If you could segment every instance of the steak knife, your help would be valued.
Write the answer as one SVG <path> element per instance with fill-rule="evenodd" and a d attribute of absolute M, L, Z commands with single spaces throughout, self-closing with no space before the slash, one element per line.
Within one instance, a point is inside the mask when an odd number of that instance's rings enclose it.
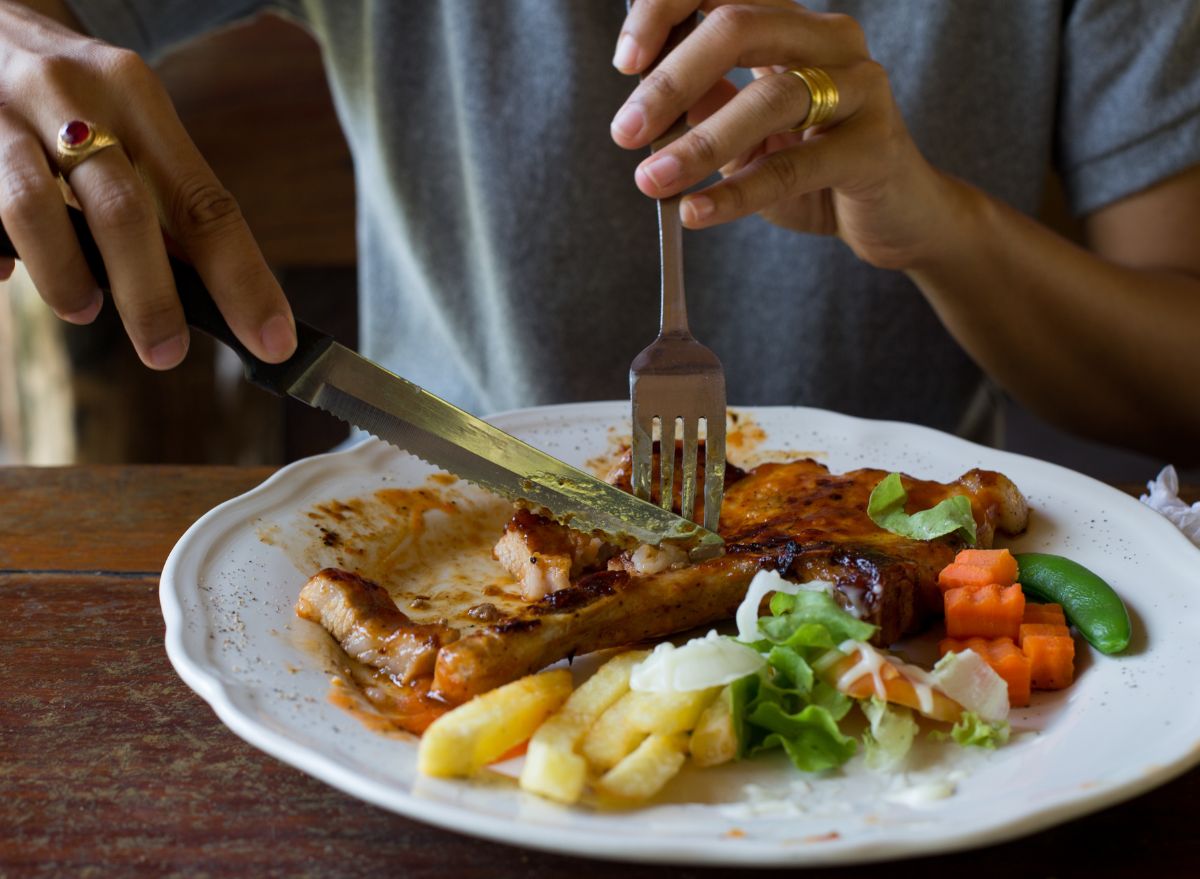
<path fill-rule="evenodd" d="M 694 560 L 719 555 L 724 543 L 718 535 L 649 502 L 637 498 L 518 439 L 361 356 L 310 325 L 297 321 L 298 350 L 284 363 L 270 365 L 254 357 L 234 335 L 193 267 L 172 256 L 170 265 L 188 324 L 230 347 L 242 361 L 248 381 L 278 396 L 288 396 L 327 412 L 434 465 L 512 501 L 522 502 L 563 524 L 583 532 L 599 531 L 621 545 L 670 542 L 685 548 Z M 82 211 L 67 209 L 89 267 L 101 288 L 109 292 L 107 271 Z M 0 226 L 0 256 L 19 256 L 6 232 Z"/>

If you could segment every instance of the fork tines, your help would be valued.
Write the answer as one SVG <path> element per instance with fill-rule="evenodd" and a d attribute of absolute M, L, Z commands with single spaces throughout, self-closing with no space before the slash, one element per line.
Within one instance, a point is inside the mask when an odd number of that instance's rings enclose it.
<path fill-rule="evenodd" d="M 663 417 L 647 406 L 639 405 L 641 396 L 635 386 L 633 414 L 632 459 L 632 487 L 635 495 L 646 500 L 656 499 L 663 508 L 672 510 L 712 531 L 717 529 L 723 495 L 725 463 L 725 419 L 723 393 L 719 406 L 706 415 Z M 703 468 L 703 510 L 696 506 L 698 473 Z M 676 469 L 680 474 L 678 496 L 676 490 Z M 704 422 L 704 439 L 700 438 L 700 422 Z M 658 465 L 658 481 L 654 477 L 656 460 Z"/>

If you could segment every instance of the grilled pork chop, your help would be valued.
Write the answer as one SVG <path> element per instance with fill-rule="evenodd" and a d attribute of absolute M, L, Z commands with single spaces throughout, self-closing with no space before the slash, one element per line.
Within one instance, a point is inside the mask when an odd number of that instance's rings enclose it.
<path fill-rule="evenodd" d="M 567 540 L 561 526 L 519 510 L 498 545 L 497 555 L 518 579 L 529 575 L 530 559 L 551 556 L 558 571 L 573 571 L 575 579 L 556 577 L 535 587 L 544 594 L 524 607 L 460 637 L 412 623 L 398 611 L 401 629 L 415 633 L 408 641 L 423 643 L 411 668 L 425 668 L 433 655 L 433 690 L 450 702 L 459 702 L 568 656 L 668 635 L 732 617 L 755 573 L 769 567 L 796 581 L 822 579 L 834 582 L 839 603 L 880 628 L 875 641 L 887 644 L 914 630 L 941 607 L 935 576 L 964 544 L 952 535 L 932 541 L 915 541 L 883 531 L 865 515 L 869 494 L 887 472 L 865 469 L 835 476 L 819 463 L 807 459 L 784 464 L 766 464 L 728 479 L 719 530 L 726 542 L 725 555 L 696 564 L 651 554 L 623 553 L 607 559 L 586 540 Z M 968 496 L 978 525 L 978 546 L 989 547 L 997 530 L 1016 534 L 1025 528 L 1028 512 L 1024 498 L 1006 477 L 990 471 L 972 470 L 951 484 L 903 478 L 911 510 L 924 509 L 953 494 Z M 360 659 L 378 667 L 360 635 L 385 630 L 360 617 L 353 625 L 338 627 L 360 636 L 355 646 Z M 353 605 L 370 617 L 379 603 Z M 347 642 L 322 617 L 321 621 L 344 646 Z M 609 479 L 621 484 L 622 466 Z"/>

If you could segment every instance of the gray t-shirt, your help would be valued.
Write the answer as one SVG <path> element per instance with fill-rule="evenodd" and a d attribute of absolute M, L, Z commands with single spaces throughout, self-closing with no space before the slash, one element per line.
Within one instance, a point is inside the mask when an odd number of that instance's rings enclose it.
<path fill-rule="evenodd" d="M 264 8 L 280 9 L 308 24 L 322 45 L 337 108 L 354 156 L 358 185 L 362 349 L 366 355 L 470 410 L 481 412 L 560 401 L 626 396 L 628 364 L 657 330 L 659 285 L 654 207 L 633 185 L 633 170 L 645 153 L 621 150 L 609 140 L 609 121 L 635 83 L 610 66 L 625 0 L 275 0 L 68 0 L 94 35 L 153 56 L 178 41 Z M 1039 209 L 1048 165 L 1059 167 L 1073 211 L 1087 213 L 1200 162 L 1200 24 L 1194 0 L 817 0 L 808 7 L 849 12 L 863 24 L 873 55 L 884 65 L 912 135 L 930 162 L 1029 214 Z M 904 275 L 863 265 L 840 241 L 780 230 L 757 218 L 685 235 L 686 279 L 693 330 L 723 358 L 732 404 L 801 404 L 964 431 L 984 378 Z"/>

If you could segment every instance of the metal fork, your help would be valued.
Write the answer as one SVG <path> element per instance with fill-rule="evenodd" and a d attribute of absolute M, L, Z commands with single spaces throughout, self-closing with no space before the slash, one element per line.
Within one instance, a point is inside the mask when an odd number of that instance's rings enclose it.
<path fill-rule="evenodd" d="M 688 326 L 683 278 L 682 233 L 679 211 L 681 195 L 658 201 L 662 290 L 661 325 L 658 337 L 634 359 L 629 373 L 632 408 L 632 486 L 635 496 L 649 500 L 652 496 L 654 422 L 659 421 L 661 506 L 673 509 L 676 454 L 676 421 L 681 421 L 682 437 L 680 514 L 716 532 L 723 495 L 725 463 L 726 392 L 723 366 L 715 354 L 692 336 Z M 696 515 L 696 504 L 699 422 L 705 421 L 704 507 L 702 517 Z M 682 117 L 650 147 L 655 153 L 687 131 L 686 117 Z M 696 22 L 695 15 L 673 29 L 659 60 L 690 32 Z"/>

